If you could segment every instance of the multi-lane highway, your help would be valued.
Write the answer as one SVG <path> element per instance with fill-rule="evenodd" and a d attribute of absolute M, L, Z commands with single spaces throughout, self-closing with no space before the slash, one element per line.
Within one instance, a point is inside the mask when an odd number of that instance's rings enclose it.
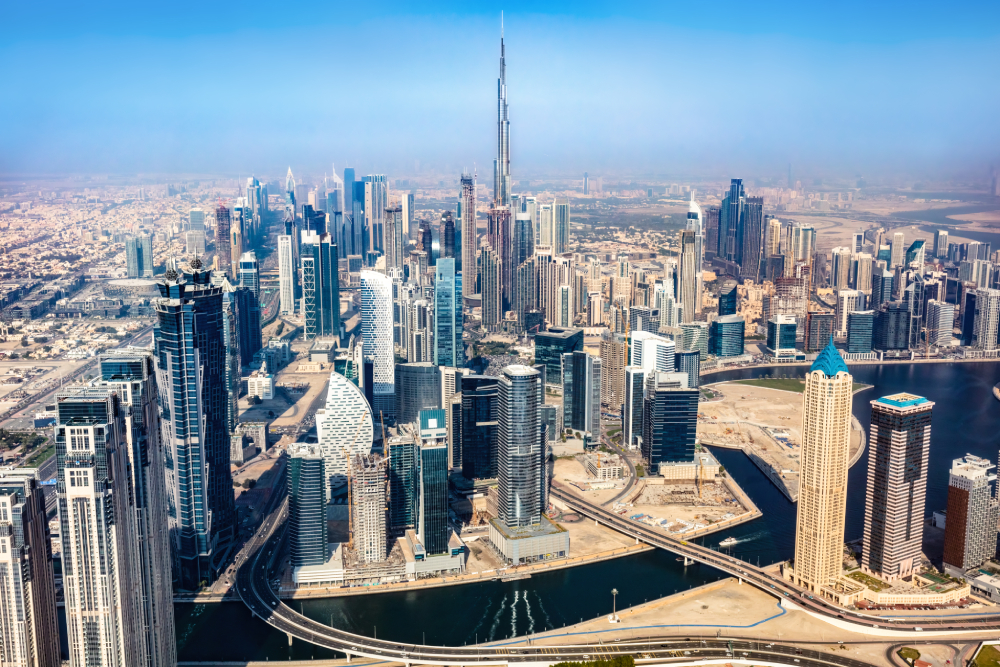
<path fill-rule="evenodd" d="M 703 640 L 675 637 L 657 637 L 556 646 L 548 645 L 484 645 L 452 647 L 408 644 L 371 638 L 330 627 L 296 612 L 280 600 L 270 585 L 269 569 L 279 549 L 288 507 L 287 498 L 272 510 L 238 559 L 237 587 L 240 596 L 254 614 L 288 635 L 348 655 L 409 664 L 466 665 L 472 664 L 497 665 L 521 662 L 533 663 L 606 659 L 619 655 L 631 655 L 660 662 L 687 662 L 716 658 L 723 660 L 746 660 L 761 663 L 774 663 L 796 667 L 872 667 L 867 663 L 832 653 L 738 637 Z"/>

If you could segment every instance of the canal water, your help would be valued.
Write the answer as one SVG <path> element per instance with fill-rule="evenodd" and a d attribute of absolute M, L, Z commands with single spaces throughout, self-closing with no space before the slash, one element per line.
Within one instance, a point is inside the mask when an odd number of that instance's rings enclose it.
<path fill-rule="evenodd" d="M 719 579 L 721 573 L 703 566 L 684 567 L 673 555 L 659 550 L 628 557 L 539 575 L 511 583 L 491 582 L 410 592 L 291 603 L 312 618 L 352 632 L 407 642 L 461 645 L 545 630 L 610 613 L 612 588 L 617 588 L 619 609 Z M 852 366 L 855 381 L 875 385 L 854 396 L 853 411 L 866 430 L 870 421 L 870 400 L 903 391 L 919 394 L 935 402 L 926 507 L 928 512 L 945 507 L 950 460 L 968 453 L 996 460 L 1000 443 L 1000 404 L 992 395 L 992 386 L 1000 380 L 1000 363 L 893 364 L 880 366 Z M 286 636 L 252 616 L 241 603 L 203 605 L 177 604 L 175 610 L 180 660 L 279 660 L 333 657 L 333 653 L 296 640 L 289 646 Z M 765 564 L 789 558 L 794 554 L 795 508 L 740 451 L 714 449 L 721 463 L 763 512 L 763 517 L 700 541 L 713 547 L 730 535 L 739 541 L 730 551 L 747 562 Z M 849 472 L 846 540 L 862 536 L 868 451 Z M 704 377 L 705 382 L 768 376 L 802 377 L 805 367 L 736 370 Z"/>

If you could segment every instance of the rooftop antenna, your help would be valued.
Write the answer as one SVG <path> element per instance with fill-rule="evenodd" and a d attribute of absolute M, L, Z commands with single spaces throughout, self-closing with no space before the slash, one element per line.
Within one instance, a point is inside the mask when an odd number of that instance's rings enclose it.
<path fill-rule="evenodd" d="M 503 40 L 504 36 L 504 30 L 503 15 L 503 11 L 501 11 L 501 37 Z"/>

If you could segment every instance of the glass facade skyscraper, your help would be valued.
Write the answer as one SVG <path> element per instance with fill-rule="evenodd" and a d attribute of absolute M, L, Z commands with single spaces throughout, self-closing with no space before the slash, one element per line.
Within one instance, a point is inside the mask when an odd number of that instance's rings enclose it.
<path fill-rule="evenodd" d="M 319 336 L 340 336 L 340 300 L 338 270 L 338 253 L 336 245 L 329 234 L 319 234 L 309 231 L 303 231 L 301 251 L 303 305 L 305 320 L 305 339 L 311 340 Z"/>
<path fill-rule="evenodd" d="M 441 440 L 433 440 L 421 444 L 419 449 L 420 461 L 419 513 L 420 521 L 418 533 L 428 555 L 440 554 L 448 552 L 450 532 L 448 521 L 448 462 L 446 441 Z M 438 414 L 441 420 L 445 420 L 445 411 L 431 411 Z"/>
<path fill-rule="evenodd" d="M 287 482 L 289 502 L 288 517 L 291 564 L 293 568 L 325 564 L 330 558 L 330 548 L 327 536 L 326 505 L 326 475 L 323 455 L 319 446 L 297 443 L 290 448 Z"/>
<path fill-rule="evenodd" d="M 178 588 L 195 591 L 201 583 L 214 581 L 222 564 L 219 559 L 222 547 L 234 537 L 235 510 L 230 469 L 230 444 L 226 421 L 226 348 L 224 337 L 222 288 L 210 284 L 210 272 L 195 271 L 181 276 L 170 272 L 158 286 L 162 297 L 154 303 L 158 319 L 154 335 L 157 379 L 162 410 L 169 421 L 163 428 L 165 453 L 169 522 L 174 561 L 174 574 Z"/>
<path fill-rule="evenodd" d="M 652 472 L 658 470 L 660 463 L 690 462 L 694 460 L 695 441 L 697 422 L 699 390 L 687 388 L 687 375 L 682 373 L 666 373 L 654 372 L 647 375 L 643 411 L 643 437 L 641 451 Z"/>
<path fill-rule="evenodd" d="M 539 331 L 535 336 L 535 363 L 546 365 L 546 382 L 551 383 L 558 383 L 562 375 L 562 355 L 583 350 L 583 330 L 578 328 L 553 328 L 546 331 Z"/>
<path fill-rule="evenodd" d="M 742 316 L 736 315 L 727 315 L 714 320 L 710 325 L 710 334 L 709 338 L 710 348 L 709 352 L 721 357 L 738 356 L 744 354 L 744 344 L 745 322 Z"/>
<path fill-rule="evenodd" d="M 418 504 L 420 488 L 418 449 L 417 444 L 412 436 L 403 436 L 390 439 L 385 446 L 388 459 L 389 499 L 389 528 L 393 535 L 402 535 L 405 530 L 418 528 Z"/>
<path fill-rule="evenodd" d="M 539 524 L 547 506 L 547 470 L 545 465 L 546 445 L 538 408 L 544 398 L 544 390 L 538 370 L 522 365 L 512 365 L 504 368 L 498 383 L 497 440 L 498 475 L 499 485 L 497 519 L 509 528 L 523 528 Z"/>
<path fill-rule="evenodd" d="M 455 273 L 455 258 L 440 258 L 435 268 L 435 364 L 439 366 L 460 367 L 465 366 L 465 355 L 463 337 L 462 275 Z"/>
<path fill-rule="evenodd" d="M 153 276 L 152 235 L 146 234 L 127 239 L 125 243 L 127 276 L 131 278 L 147 278 Z"/>
<path fill-rule="evenodd" d="M 497 477 L 497 454 L 496 450 L 498 378 L 490 376 L 468 375 L 461 378 L 461 394 L 462 398 L 460 444 L 461 450 L 462 474 L 467 479 L 492 479 Z"/>

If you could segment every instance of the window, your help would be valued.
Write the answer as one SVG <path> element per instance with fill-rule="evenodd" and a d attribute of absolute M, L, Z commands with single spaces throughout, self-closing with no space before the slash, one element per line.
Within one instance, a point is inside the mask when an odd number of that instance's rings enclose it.
<path fill-rule="evenodd" d="M 70 487 L 89 487 L 89 472 L 82 470 L 71 470 L 69 475 Z"/>
<path fill-rule="evenodd" d="M 70 451 L 85 451 L 90 449 L 90 434 L 88 429 L 84 428 L 70 428 Z"/>

